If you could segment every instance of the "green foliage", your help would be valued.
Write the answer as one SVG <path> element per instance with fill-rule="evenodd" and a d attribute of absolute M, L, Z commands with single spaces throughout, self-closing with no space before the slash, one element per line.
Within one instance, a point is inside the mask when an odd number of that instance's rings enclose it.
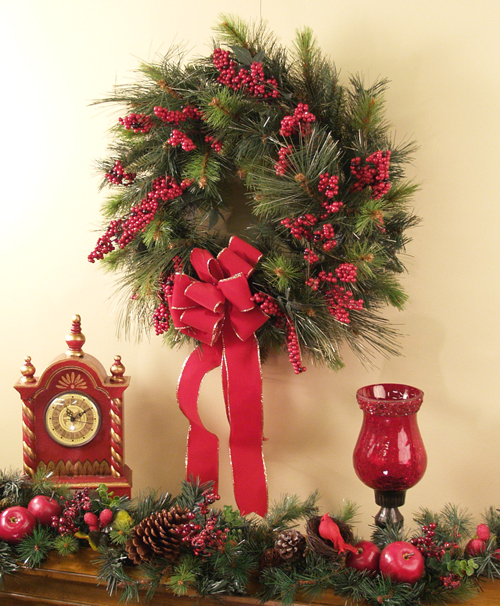
<path fill-rule="evenodd" d="M 66 556 L 74 554 L 78 552 L 80 548 L 80 543 L 78 539 L 73 535 L 58 535 L 53 541 L 53 546 L 56 551 L 62 556 Z"/>
<path fill-rule="evenodd" d="M 30 536 L 26 536 L 16 547 L 16 555 L 24 566 L 31 568 L 39 566 L 46 558 L 49 552 L 53 547 L 53 538 L 50 529 L 38 524 Z"/>
<path fill-rule="evenodd" d="M 13 548 L 4 541 L 0 541 L 0 587 L 3 587 L 5 575 L 14 573 L 18 570 L 18 566 L 14 552 Z"/>

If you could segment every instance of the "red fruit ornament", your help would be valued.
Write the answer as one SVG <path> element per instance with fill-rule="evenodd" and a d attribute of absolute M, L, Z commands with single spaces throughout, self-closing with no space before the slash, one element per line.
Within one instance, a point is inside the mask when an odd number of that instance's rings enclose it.
<path fill-rule="evenodd" d="M 105 508 L 107 509 L 102 510 L 99 516 L 99 524 L 100 528 L 105 528 L 113 519 L 114 514 L 113 513 L 109 508 Z"/>
<path fill-rule="evenodd" d="M 355 554 L 357 553 L 357 549 L 351 545 L 345 542 L 341 534 L 338 526 L 331 518 L 328 513 L 323 515 L 320 522 L 318 530 L 321 537 L 331 541 L 338 552 L 343 553 L 347 550 Z"/>
<path fill-rule="evenodd" d="M 379 547 L 374 543 L 370 541 L 363 540 L 355 544 L 356 553 L 351 552 L 346 555 L 345 566 L 359 571 L 368 571 L 373 574 L 379 572 L 379 562 L 381 551 Z"/>
<path fill-rule="evenodd" d="M 474 538 L 469 541 L 466 546 L 465 550 L 466 554 L 470 557 L 475 557 L 480 555 L 484 553 L 486 549 L 486 542 L 478 538 Z"/>
<path fill-rule="evenodd" d="M 37 519 L 40 524 L 45 525 L 51 525 L 53 517 L 59 517 L 62 512 L 61 506 L 59 504 L 55 499 L 44 495 L 37 495 L 31 499 L 28 505 L 28 509 Z"/>
<path fill-rule="evenodd" d="M 490 536 L 490 531 L 487 525 L 483 523 L 484 524 L 479 524 L 476 529 L 477 538 L 485 542 L 489 540 Z"/>
<path fill-rule="evenodd" d="M 11 544 L 17 544 L 26 536 L 31 535 L 37 523 L 37 519 L 27 508 L 20 506 L 13 506 L 4 510 L 0 515 L 0 540 L 4 541 Z"/>
<path fill-rule="evenodd" d="M 424 557 L 417 548 L 410 543 L 403 541 L 397 541 L 386 546 L 382 551 L 379 562 L 380 571 L 382 575 L 397 583 L 403 583 L 414 584 L 423 576 L 425 569 Z"/>

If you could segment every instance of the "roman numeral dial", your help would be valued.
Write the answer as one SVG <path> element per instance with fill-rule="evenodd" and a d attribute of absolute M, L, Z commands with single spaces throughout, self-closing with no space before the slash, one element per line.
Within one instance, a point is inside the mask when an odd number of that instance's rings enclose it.
<path fill-rule="evenodd" d="M 58 443 L 70 447 L 81 446 L 91 441 L 97 435 L 101 422 L 101 416 L 99 408 L 93 399 L 82 393 L 74 391 L 62 393 L 51 400 L 47 406 L 45 413 L 45 426 L 50 436 Z"/>

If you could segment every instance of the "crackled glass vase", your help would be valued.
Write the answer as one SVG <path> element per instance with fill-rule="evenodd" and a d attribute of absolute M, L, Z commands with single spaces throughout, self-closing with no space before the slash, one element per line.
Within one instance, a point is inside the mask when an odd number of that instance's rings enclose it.
<path fill-rule="evenodd" d="M 375 491 L 375 501 L 381 508 L 375 518 L 375 523 L 379 526 L 402 523 L 403 517 L 398 508 L 404 504 L 406 491 L 413 486 L 423 477 L 427 464 L 427 456 L 417 422 L 417 415 L 423 400 L 423 392 L 416 388 L 402 384 L 379 384 L 362 387 L 356 393 L 358 403 L 363 412 L 363 422 L 353 455 L 354 468 L 360 480 Z"/>

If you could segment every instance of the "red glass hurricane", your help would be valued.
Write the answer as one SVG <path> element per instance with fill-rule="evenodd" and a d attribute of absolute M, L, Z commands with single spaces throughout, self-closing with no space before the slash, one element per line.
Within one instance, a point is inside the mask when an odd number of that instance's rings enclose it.
<path fill-rule="evenodd" d="M 377 525 L 384 526 L 388 523 L 402 523 L 403 517 L 397 508 L 404 504 L 406 491 L 413 486 L 423 477 L 427 464 L 427 456 L 417 423 L 417 413 L 423 401 L 423 392 L 416 388 L 401 384 L 379 384 L 362 387 L 358 390 L 356 396 L 364 415 L 362 427 L 353 454 L 354 469 L 360 480 L 375 491 L 375 501 L 381 508 L 375 519 Z"/>

